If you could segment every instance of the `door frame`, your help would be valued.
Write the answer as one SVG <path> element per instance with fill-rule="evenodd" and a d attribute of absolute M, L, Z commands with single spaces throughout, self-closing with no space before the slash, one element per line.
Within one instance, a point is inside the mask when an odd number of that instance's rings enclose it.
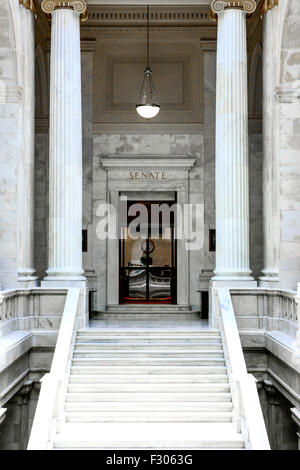
<path fill-rule="evenodd" d="M 141 156 L 140 158 L 105 158 L 101 160 L 102 165 L 107 171 L 107 200 L 114 208 L 117 218 L 117 225 L 118 227 L 119 206 L 121 193 L 132 192 L 175 192 L 177 204 L 181 206 L 182 214 L 184 209 L 184 205 L 189 203 L 189 178 L 188 173 L 195 163 L 195 159 L 191 159 L 184 156 L 176 156 L 170 158 L 162 158 Z M 117 236 L 115 239 L 107 239 L 107 308 L 114 308 L 120 305 L 119 300 L 119 240 Z M 184 233 L 182 238 L 177 240 L 177 253 L 176 266 L 180 266 L 177 272 L 177 304 L 172 304 L 174 305 L 190 308 L 189 293 L 189 251 L 185 250 L 186 241 Z M 165 178 L 151 181 L 140 179 L 132 179 L 131 175 L 138 171 L 147 171 L 159 174 L 163 172 Z"/>

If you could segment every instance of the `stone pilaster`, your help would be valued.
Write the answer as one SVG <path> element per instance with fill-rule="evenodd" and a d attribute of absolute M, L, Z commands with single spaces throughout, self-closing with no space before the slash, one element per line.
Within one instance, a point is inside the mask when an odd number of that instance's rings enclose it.
<path fill-rule="evenodd" d="M 18 168 L 18 285 L 25 287 L 32 287 L 37 285 L 37 279 L 33 265 L 34 261 L 34 177 L 35 143 L 35 52 L 34 15 L 36 15 L 36 1 L 20 0 L 20 3 L 26 8 L 21 8 L 20 12 L 22 21 L 23 35 L 23 59 L 22 63 L 23 87 L 23 93 L 22 124 L 21 128 L 22 136 L 22 144 Z"/>
<path fill-rule="evenodd" d="M 213 280 L 228 285 L 255 285 L 249 266 L 249 194 L 248 171 L 248 123 L 247 70 L 246 15 L 254 12 L 256 7 L 255 0 L 232 1 L 214 0 L 211 5 L 212 10 L 218 17 L 217 66 L 216 117 L 216 265 Z"/>
<path fill-rule="evenodd" d="M 43 0 L 41 10 L 52 15 L 51 43 L 50 80 L 50 115 L 49 138 L 49 265 L 47 275 L 42 284 L 47 285 L 66 286 L 81 283 L 85 280 L 82 267 L 82 120 L 81 97 L 80 21 L 80 16 L 86 12 L 86 3 L 82 0 L 71 1 L 49 0 Z"/>
<path fill-rule="evenodd" d="M 264 287 L 275 287 L 279 281 L 279 256 L 280 234 L 279 200 L 278 196 L 279 192 L 279 176 L 278 153 L 276 138 L 274 134 L 276 114 L 277 113 L 274 95 L 276 71 L 273 67 L 277 65 L 274 56 L 275 45 L 273 40 L 276 39 L 274 16 L 274 11 L 270 11 L 263 17 L 263 147 L 264 151 L 263 156 L 263 225 L 264 247 L 264 267 L 262 270 L 262 275 L 259 279 L 259 286 Z M 263 2 L 264 13 L 267 13 L 265 2 Z"/>

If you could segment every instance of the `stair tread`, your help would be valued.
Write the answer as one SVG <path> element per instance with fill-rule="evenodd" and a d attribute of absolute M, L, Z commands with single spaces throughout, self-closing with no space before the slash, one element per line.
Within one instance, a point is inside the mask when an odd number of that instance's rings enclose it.
<path fill-rule="evenodd" d="M 180 350 L 179 351 L 175 350 L 169 351 L 171 350 L 158 350 L 150 351 L 146 349 L 137 350 L 137 351 L 130 349 L 125 349 L 121 351 L 117 349 L 115 350 L 112 349 L 108 351 L 107 350 L 107 354 L 112 354 L 133 353 L 138 352 L 136 353 L 157 354 L 174 354 L 178 353 L 182 354 L 187 353 L 191 354 L 196 353 L 207 354 L 218 353 L 218 354 L 222 353 L 222 350 L 212 350 L 214 349 L 204 350 L 206 349 L 201 350 L 201 349 L 197 350 L 193 349 L 192 351 L 188 349 Z M 90 349 L 86 349 L 88 350 L 80 349 L 78 351 L 76 347 L 73 352 L 76 353 L 84 353 L 88 354 L 93 353 L 101 354 L 106 353 L 106 351 L 94 349 L 96 350 Z"/>
<path fill-rule="evenodd" d="M 65 424 L 61 433 L 57 435 L 55 442 L 55 446 L 64 445 L 72 445 L 98 446 L 103 448 L 107 445 L 115 445 L 119 443 L 125 446 L 131 447 L 135 445 L 151 445 L 159 448 L 173 443 L 181 446 L 190 445 L 205 445 L 209 447 L 220 445 L 223 447 L 227 445 L 231 446 L 244 447 L 244 441 L 242 435 L 234 430 L 232 423 L 199 423 L 183 422 L 177 423 L 175 422 L 155 424 L 157 423 L 145 423 L 105 423 L 92 423 L 86 424 L 80 423 L 69 423 Z"/>
<path fill-rule="evenodd" d="M 162 376 L 147 374 L 132 374 L 128 377 L 116 374 L 111 376 L 107 375 L 103 376 L 95 375 L 84 375 L 74 374 L 70 373 L 70 383 L 87 384 L 91 384 L 95 379 L 95 384 L 109 384 L 113 383 L 118 384 L 128 384 L 129 381 L 132 385 L 136 383 L 141 384 L 156 383 L 160 384 L 165 383 L 188 383 L 186 384 L 195 383 L 202 383 L 221 384 L 228 383 L 229 379 L 227 374 L 201 374 L 197 376 L 196 374 L 190 375 L 192 374 L 187 375 L 181 374 L 182 375 L 174 374 L 172 375 L 166 374 Z M 82 381 L 86 380 L 86 382 Z"/>

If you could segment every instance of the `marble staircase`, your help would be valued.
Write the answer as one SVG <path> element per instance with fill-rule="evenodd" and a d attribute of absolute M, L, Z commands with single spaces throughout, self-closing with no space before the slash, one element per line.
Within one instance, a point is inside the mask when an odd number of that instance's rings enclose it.
<path fill-rule="evenodd" d="M 218 330 L 202 326 L 201 322 L 188 322 L 184 325 L 176 323 L 176 328 L 169 325 L 121 327 L 104 326 L 105 322 L 99 320 L 97 327 L 79 330 L 77 334 L 64 406 L 65 421 L 54 439 L 54 449 L 165 449 L 244 449 L 245 443 L 241 434 L 235 431 L 232 421 L 233 404 L 221 337 Z"/>

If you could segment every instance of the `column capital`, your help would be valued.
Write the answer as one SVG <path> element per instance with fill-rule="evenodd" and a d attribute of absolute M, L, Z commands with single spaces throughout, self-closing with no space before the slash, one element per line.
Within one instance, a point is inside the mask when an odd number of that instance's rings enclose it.
<path fill-rule="evenodd" d="M 241 0 L 237 1 L 229 0 L 213 0 L 211 4 L 211 9 L 214 15 L 222 13 L 225 9 L 238 9 L 243 11 L 247 13 L 248 14 L 253 14 L 256 9 L 257 5 L 255 0 Z"/>
<path fill-rule="evenodd" d="M 19 4 L 24 6 L 27 9 L 31 10 L 35 17 L 36 19 L 37 17 L 38 8 L 38 4 L 37 0 L 19 0 Z"/>
<path fill-rule="evenodd" d="M 88 16 L 87 9 L 87 4 L 85 0 L 43 0 L 41 5 L 42 11 L 46 14 L 50 15 L 54 10 L 59 9 L 72 9 L 79 14 L 82 20 L 86 20 Z"/>

